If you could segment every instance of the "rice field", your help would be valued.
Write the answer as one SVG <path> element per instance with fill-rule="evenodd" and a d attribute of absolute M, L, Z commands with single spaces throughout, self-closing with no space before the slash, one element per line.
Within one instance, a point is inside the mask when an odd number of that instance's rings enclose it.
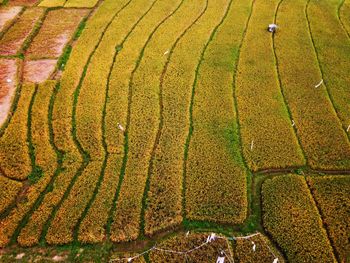
<path fill-rule="evenodd" d="M 0 190 L 0 262 L 7 262 L 181 262 L 350 262 L 350 0 L 240 0 L 0 0 Z M 269 23 L 278 25 L 275 32 L 268 32 Z"/>

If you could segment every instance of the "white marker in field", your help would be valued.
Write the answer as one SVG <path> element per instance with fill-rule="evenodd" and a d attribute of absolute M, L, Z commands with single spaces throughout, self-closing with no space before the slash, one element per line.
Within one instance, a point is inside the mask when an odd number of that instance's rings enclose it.
<path fill-rule="evenodd" d="M 164 55 L 167 55 L 169 52 L 169 50 L 168 50 L 164 52 Z"/>
<path fill-rule="evenodd" d="M 292 120 L 292 121 L 292 125 L 294 128 L 295 124 L 294 120 Z"/>
<path fill-rule="evenodd" d="M 278 263 L 278 258 L 275 258 L 273 262 L 274 263 Z"/>
<path fill-rule="evenodd" d="M 320 87 L 323 83 L 323 78 L 316 86 L 315 84 L 315 88 L 316 88 Z"/>
<path fill-rule="evenodd" d="M 11 79 L 7 79 L 7 83 L 11 83 L 13 81 Z"/>
<path fill-rule="evenodd" d="M 256 244 L 252 241 L 253 246 L 252 249 L 255 253 L 256 248 Z"/>
<path fill-rule="evenodd" d="M 124 132 L 125 132 L 125 130 L 123 126 L 119 123 L 117 123 L 118 129 Z"/>
<path fill-rule="evenodd" d="M 254 145 L 254 141 L 253 140 L 251 141 L 250 150 L 253 150 Z"/>
<path fill-rule="evenodd" d="M 350 125 L 348 126 L 346 131 L 349 132 L 350 130 Z"/>

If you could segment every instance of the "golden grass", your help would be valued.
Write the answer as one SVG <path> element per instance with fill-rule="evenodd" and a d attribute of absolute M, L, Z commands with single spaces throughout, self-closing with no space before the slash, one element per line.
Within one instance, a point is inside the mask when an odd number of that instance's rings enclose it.
<path fill-rule="evenodd" d="M 19 6 L 14 6 L 16 7 L 2 7 L 0 10 L 0 18 L 1 16 L 0 25 L 0 33 L 1 33 L 7 28 L 8 28 L 15 17 L 21 12 L 23 8 Z"/>
<path fill-rule="evenodd" d="M 313 194 L 322 214 L 324 222 L 328 229 L 329 235 L 332 240 L 340 260 L 340 262 L 347 262 L 350 258 L 350 242 L 349 238 L 350 228 L 349 222 L 350 216 L 350 177 L 346 176 L 330 176 L 318 177 L 309 177 L 308 180 L 310 186 Z"/>
<path fill-rule="evenodd" d="M 15 55 L 19 54 L 24 43 L 33 30 L 37 22 L 40 20 L 44 13 L 44 9 L 40 8 L 30 8 L 25 10 L 18 20 L 6 33 L 0 40 L 0 55 Z"/>
<path fill-rule="evenodd" d="M 23 85 L 21 89 L 21 93 L 17 108 L 8 126 L 0 140 L 0 166 L 1 170 L 5 175 L 6 177 L 19 180 L 25 180 L 30 173 L 32 168 L 29 153 L 28 144 L 27 146 L 28 115 L 30 103 L 34 90 L 34 85 Z"/>
<path fill-rule="evenodd" d="M 0 214 L 12 203 L 15 201 L 17 194 L 18 194 L 22 187 L 22 183 L 20 182 L 14 181 L 5 177 L 0 173 L 0 188 L 2 192 L 2 193 L 0 201 Z"/>
<path fill-rule="evenodd" d="M 249 167 L 253 171 L 276 168 L 283 168 L 304 165 L 305 161 L 296 136 L 293 129 L 283 97 L 281 93 L 275 66 L 275 62 L 272 44 L 272 36 L 266 29 L 268 24 L 273 22 L 276 7 L 278 3 L 277 0 L 268 2 L 257 0 L 255 3 L 247 32 L 242 46 L 236 78 L 235 82 L 241 132 L 243 152 Z"/>
<path fill-rule="evenodd" d="M 320 2 L 311 0 L 307 11 L 309 17 L 311 30 L 316 48 L 324 75 L 323 76 L 336 110 L 345 130 L 350 124 L 350 95 L 349 91 L 350 75 L 350 40 L 346 33 L 343 29 L 338 19 L 338 7 L 341 1 L 337 0 L 332 0 Z"/>
<path fill-rule="evenodd" d="M 152 169 L 150 172 L 150 188 L 147 194 L 147 209 L 145 212 L 145 233 L 151 236 L 155 232 L 181 223 L 182 219 L 182 193 L 183 151 L 188 125 L 187 115 L 190 101 L 190 88 L 192 77 L 189 71 L 189 79 L 182 78 L 180 74 L 186 70 L 190 71 L 191 68 L 184 68 L 182 63 L 176 60 L 172 62 L 171 48 L 184 31 L 188 28 L 205 9 L 206 5 L 206 1 L 191 1 L 184 2 L 184 3 L 176 13 L 168 20 L 164 24 L 155 34 L 145 51 L 145 57 L 140 66 L 144 71 L 147 87 L 152 88 L 158 87 L 162 89 L 163 101 L 163 110 L 162 115 L 164 126 L 160 133 L 159 142 L 156 147 L 152 162 Z M 171 55 L 167 70 L 172 72 L 169 74 L 163 72 L 166 62 L 169 58 Z M 179 123 L 177 115 L 183 115 L 182 123 Z M 189 85 L 181 85 L 179 80 Z M 151 64 L 153 68 L 145 68 Z M 182 37 L 178 43 L 182 43 Z M 197 61 L 195 56 L 193 61 Z"/>
<path fill-rule="evenodd" d="M 263 223 L 264 227 L 283 251 L 290 262 L 336 262 L 333 252 L 325 230 L 322 225 L 322 221 L 304 178 L 296 175 L 286 175 L 284 176 L 277 176 L 272 179 L 268 179 L 263 183 L 262 188 Z"/>
<path fill-rule="evenodd" d="M 102 148 L 98 149 L 92 147 L 101 146 L 101 135 L 95 131 L 101 130 L 101 124 L 103 121 L 103 109 L 108 76 L 110 67 L 112 67 L 114 54 L 116 51 L 116 46 L 122 43 L 124 39 L 138 20 L 151 6 L 153 2 L 146 0 L 139 0 L 132 3 L 124 9 L 112 23 L 110 29 L 105 34 L 103 39 L 92 60 L 84 82 L 82 88 L 82 92 L 79 98 L 79 102 L 85 94 L 85 100 L 79 105 L 83 118 L 93 120 L 92 125 L 84 126 L 87 129 L 86 134 L 94 134 L 88 140 L 81 140 L 82 145 L 89 151 L 92 158 L 101 158 L 104 153 Z M 79 232 L 79 240 L 83 242 L 98 242 L 103 240 L 105 232 L 104 227 L 107 221 L 109 213 L 117 186 L 121 167 L 122 154 L 116 155 L 113 154 L 108 162 L 104 177 L 94 202 L 88 212 L 81 225 Z M 107 108 L 107 114 L 115 114 L 116 111 L 127 111 L 127 103 L 125 103 L 123 108 L 120 104 L 115 108 Z M 108 103 L 112 100 L 119 100 L 119 96 L 112 97 L 108 94 Z M 117 121 L 105 125 L 113 128 L 117 128 Z M 95 108 L 91 111 L 85 109 L 91 105 L 95 105 L 102 108 Z M 119 89 L 119 87 L 114 85 L 109 85 L 109 89 Z M 123 143 L 123 136 L 119 140 L 113 143 Z M 121 130 L 115 130 L 115 133 L 122 134 Z M 95 153 L 99 150 L 101 151 L 101 156 Z M 77 124 L 79 129 L 80 120 L 78 119 Z M 95 87 L 101 87 L 97 92 Z M 98 103 L 95 99 L 99 99 Z M 78 129 L 78 135 L 80 134 Z"/>
<path fill-rule="evenodd" d="M 308 23 L 305 16 L 305 1 L 295 0 L 297 1 L 285 1 L 281 4 L 277 19 L 277 23 L 282 29 L 275 35 L 276 51 L 283 90 L 300 138 L 301 144 L 304 150 L 310 166 L 315 169 L 324 169 L 328 170 L 343 169 L 348 169 L 350 166 L 350 144 L 328 96 L 326 88 L 323 86 L 316 88 L 314 87 L 322 78 L 313 46 L 308 30 Z"/>
<path fill-rule="evenodd" d="M 147 81 L 143 78 L 149 79 L 147 75 L 152 73 L 152 69 L 154 65 L 147 65 L 152 67 L 151 69 L 141 66 L 134 76 L 131 88 L 132 92 L 131 103 L 130 127 L 128 131 L 128 159 L 121 190 L 118 199 L 116 210 L 111 228 L 111 240 L 116 242 L 132 240 L 137 238 L 139 234 L 141 207 L 142 209 L 142 201 L 147 175 L 147 170 L 151 153 L 157 130 L 159 112 L 158 105 L 158 97 L 159 87 L 144 85 Z M 148 13 L 131 35 L 126 43 L 120 55 L 130 61 L 130 68 L 124 66 L 123 70 L 133 68 L 143 47 L 147 41 L 151 33 L 161 21 L 171 14 L 181 4 L 180 0 L 170 2 L 160 1 L 155 4 L 150 13 Z M 124 73 L 119 81 L 125 84 Z M 164 51 L 158 55 L 163 55 Z"/>
<path fill-rule="evenodd" d="M 225 20 L 214 36 L 213 41 L 209 43 L 207 50 L 204 54 L 203 61 L 199 69 L 197 82 L 195 86 L 193 108 L 193 133 L 189 148 L 186 176 L 186 214 L 188 219 L 213 221 L 221 223 L 240 224 L 245 220 L 247 213 L 247 176 L 240 150 L 236 112 L 234 107 L 233 90 L 233 74 L 238 58 L 239 48 L 250 12 L 252 2 L 248 0 L 232 4 Z M 212 22 L 207 18 L 208 29 L 212 30 L 211 25 L 217 24 L 219 20 Z M 224 1 L 218 5 L 226 8 L 228 2 Z M 219 9 L 215 11 L 222 16 L 224 9 Z M 208 39 L 210 31 L 208 31 L 204 39 Z M 195 38 L 196 32 L 190 37 Z M 200 49 L 196 47 L 192 49 Z"/>
<path fill-rule="evenodd" d="M 50 134 L 48 122 L 49 118 L 48 113 L 51 96 L 56 84 L 53 80 L 39 86 L 38 89 L 33 106 L 31 115 L 32 121 L 32 139 L 35 150 L 35 162 L 42 170 L 46 178 L 49 178 L 53 176 L 56 166 L 56 155 L 49 142 L 50 140 Z M 49 215 L 45 215 L 41 210 L 40 214 L 36 213 L 32 216 L 30 221 L 21 232 L 18 238 L 19 244 L 23 246 L 31 246 L 38 243 L 41 232 L 42 226 L 46 221 Z"/>

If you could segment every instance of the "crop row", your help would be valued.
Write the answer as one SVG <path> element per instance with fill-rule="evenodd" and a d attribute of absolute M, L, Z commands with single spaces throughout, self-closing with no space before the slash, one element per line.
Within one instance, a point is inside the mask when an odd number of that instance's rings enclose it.
<path fill-rule="evenodd" d="M 78 9 L 69 10 L 65 9 L 59 9 L 48 12 L 48 13 L 39 32 L 35 37 L 26 52 L 27 57 L 31 59 L 46 58 L 58 58 L 61 54 L 64 48 L 67 43 L 71 38 L 77 27 L 84 17 L 88 14 L 88 10 Z"/>
<path fill-rule="evenodd" d="M 98 0 L 44 0 L 40 2 L 39 6 L 48 7 L 58 7 L 63 6 L 69 8 L 92 8 L 97 4 Z"/>
<path fill-rule="evenodd" d="M 104 103 L 100 104 L 105 107 L 100 111 L 101 115 L 103 144 L 107 151 L 109 141 L 106 137 L 107 130 L 113 131 L 112 137 L 117 139 L 113 142 L 122 148 L 125 137 L 117 135 L 123 135 L 122 131 L 118 129 L 118 122 L 123 122 L 121 119 L 106 123 L 107 115 L 114 115 L 118 116 L 121 112 L 127 112 L 127 94 L 125 94 L 124 104 L 120 103 L 120 94 L 115 94 L 120 91 L 120 86 L 113 83 L 109 83 L 113 69 L 106 71 L 105 68 L 112 68 L 114 60 L 118 60 L 119 52 L 123 53 L 122 47 L 134 30 L 142 20 L 145 17 L 151 12 L 156 1 L 151 2 L 147 0 L 138 0 L 133 2 L 120 13 L 106 33 L 90 64 L 93 70 L 86 75 L 87 85 L 92 87 L 101 86 L 107 87 L 107 94 L 104 94 Z M 118 183 L 118 179 L 120 174 L 123 156 L 123 152 L 118 152 L 112 151 L 112 156 L 105 156 L 106 166 L 101 179 L 101 184 L 91 206 L 81 224 L 79 231 L 79 240 L 85 242 L 95 242 L 102 241 L 105 235 L 105 227 L 113 202 Z M 96 152 L 96 150 L 89 147 L 88 149 Z M 92 142 L 87 145 L 94 143 L 96 144 L 99 142 Z M 94 140 L 102 139 L 97 137 Z"/>
<path fill-rule="evenodd" d="M 25 10 L 18 20 L 3 36 L 0 41 L 0 55 L 16 55 L 20 53 L 26 40 L 31 34 L 35 29 L 45 13 L 45 10 L 41 8 L 30 8 Z"/>
<path fill-rule="evenodd" d="M 88 21 L 87 26 L 89 30 L 84 31 L 80 39 L 77 43 L 76 48 L 72 52 L 72 59 L 68 62 L 65 73 L 63 75 L 62 82 L 60 88 L 55 96 L 55 103 L 53 107 L 52 118 L 52 127 L 54 135 L 54 141 L 56 148 L 64 153 L 62 161 L 62 171 L 53 184 L 53 188 L 51 192 L 47 193 L 40 205 L 34 213 L 32 221 L 38 220 L 35 217 L 42 217 L 38 222 L 38 232 L 43 232 L 43 236 L 46 235 L 49 226 L 57 212 L 58 209 L 67 196 L 73 185 L 81 162 L 81 158 L 71 135 L 71 130 L 73 103 L 73 95 L 75 88 L 78 84 L 85 65 L 98 42 L 105 28 L 118 10 L 120 10 L 120 4 L 124 2 L 105 1 L 100 7 L 92 18 Z M 54 237 L 50 236 L 51 243 L 55 242 L 60 243 L 60 236 L 58 232 L 56 241 Z M 32 240 L 34 244 L 38 240 Z"/>
<path fill-rule="evenodd" d="M 35 96 L 35 99 L 32 107 L 31 116 L 31 125 L 32 141 L 35 151 L 35 163 L 41 170 L 41 174 L 37 174 L 36 176 L 45 176 L 45 181 L 41 182 L 41 178 L 37 178 L 37 184 L 42 184 L 47 182 L 54 174 L 56 167 L 56 155 L 49 142 L 50 140 L 50 134 L 48 122 L 49 118 L 48 116 L 50 99 L 56 83 L 52 81 L 39 86 Z M 19 236 L 18 241 L 21 245 L 28 246 L 37 243 L 40 235 L 40 227 L 43 222 L 41 221 L 46 218 L 40 215 L 36 217 L 31 217 L 30 224 L 26 225 Z"/>
<path fill-rule="evenodd" d="M 327 234 L 322 225 L 322 221 L 304 178 L 296 175 L 288 175 L 284 176 L 276 176 L 275 178 L 266 180 L 262 186 L 262 197 L 263 223 L 264 227 L 283 251 L 290 262 L 335 262 L 335 258 L 332 252 L 332 248 L 328 239 Z"/>
<path fill-rule="evenodd" d="M 248 28 L 242 45 L 238 67 L 235 80 L 235 84 L 238 109 L 243 152 L 249 167 L 254 171 L 272 168 L 283 168 L 303 165 L 305 161 L 296 136 L 293 130 L 292 124 L 281 92 L 276 71 L 272 42 L 272 36 L 266 30 L 267 23 L 274 20 L 275 9 L 279 1 L 266 2 L 257 0 L 254 6 Z"/>
<path fill-rule="evenodd" d="M 30 6 L 34 6 L 39 2 L 42 0 L 7 0 L 8 5 L 13 6 L 25 6 L 29 7 Z"/>
<path fill-rule="evenodd" d="M 128 6 L 123 12 L 116 16 L 107 31 L 105 31 L 102 39 L 94 53 L 91 59 L 83 81 L 79 87 L 79 94 L 76 106 L 76 124 L 77 138 L 86 156 L 89 156 L 90 161 L 82 172 L 76 179 L 66 199 L 62 204 L 57 213 L 48 231 L 47 240 L 50 243 L 67 243 L 73 240 L 76 229 L 85 210 L 89 208 L 90 200 L 95 197 L 96 188 L 103 177 L 102 161 L 105 154 L 102 143 L 102 131 L 101 126 L 103 115 L 104 102 L 106 97 L 106 90 L 107 80 L 109 72 L 106 68 L 110 68 L 113 62 L 113 55 L 115 51 L 115 45 L 122 40 L 124 35 L 127 34 L 129 26 L 128 22 L 125 18 Z M 94 239 L 88 232 L 84 237 L 87 239 Z M 106 222 L 98 222 L 102 224 Z"/>
<path fill-rule="evenodd" d="M 348 89 L 350 81 L 350 75 L 348 74 L 350 71 L 350 38 L 341 26 L 338 15 L 338 7 L 341 1 L 335 0 L 326 1 L 321 3 L 317 1 L 311 0 L 308 6 L 307 11 L 312 35 L 323 73 L 323 77 L 331 98 L 333 101 L 334 107 L 337 112 L 345 130 L 346 130 L 350 124 L 350 94 Z"/>
<path fill-rule="evenodd" d="M 339 257 L 339 262 L 346 262 L 349 258 L 350 254 L 350 242 L 349 238 L 350 228 L 349 222 L 350 216 L 350 177 L 346 176 L 325 176 L 323 177 L 309 177 L 308 182 L 311 188 L 312 192 L 319 207 L 325 224 L 328 230 L 330 238 L 333 242 L 336 251 Z"/>
<path fill-rule="evenodd" d="M 15 231 L 21 227 L 21 221 L 24 216 L 26 216 L 40 195 L 46 188 L 51 178 L 52 174 L 42 173 L 36 182 L 36 183 L 29 186 L 22 201 L 20 202 L 11 210 L 7 216 L 0 221 L 0 247 L 3 247 L 9 243 Z M 31 119 L 31 123 L 34 124 L 38 121 L 44 121 L 42 120 L 36 120 L 36 118 L 30 117 L 31 112 L 27 111 L 34 106 L 35 96 L 37 89 L 35 85 L 29 84 L 22 85 L 21 93 L 21 97 L 20 97 L 15 115 L 5 133 L 11 129 L 11 123 L 15 122 L 16 114 L 26 115 L 26 118 Z M 42 126 L 36 130 L 30 130 L 32 138 L 32 145 L 34 148 L 38 148 L 44 149 L 45 155 L 48 142 L 42 140 L 38 140 L 47 128 L 48 127 Z M 30 165 L 30 160 L 28 160 L 26 166 L 27 171 L 24 173 L 27 177 L 32 167 Z M 34 161 L 40 161 L 45 160 L 46 157 L 40 155 L 40 150 L 38 159 Z M 21 121 L 21 125 L 25 125 L 27 128 L 27 119 Z M 27 152 L 24 148 L 18 151 L 23 154 Z M 27 134 L 26 130 L 25 132 L 20 132 L 23 134 Z M 17 161 L 12 161 L 14 165 Z M 29 156 L 29 152 L 25 155 Z M 17 131 L 19 131 L 18 127 Z"/>
<path fill-rule="evenodd" d="M 31 172 L 31 162 L 29 156 L 29 149 L 27 143 L 27 123 L 30 101 L 34 91 L 32 86 L 25 85 L 21 89 L 21 93 L 17 108 L 8 126 L 0 140 L 0 165 L 1 171 L 6 177 L 18 180 L 25 180 Z"/>
<path fill-rule="evenodd" d="M 214 17 L 205 19 L 209 29 L 210 25 L 217 24 L 216 30 L 208 30 L 205 37 L 210 38 L 204 51 L 198 68 L 194 86 L 193 104 L 191 110 L 192 125 L 190 129 L 190 139 L 187 165 L 185 177 L 186 203 L 186 214 L 188 219 L 213 221 L 218 222 L 240 224 L 245 220 L 247 212 L 247 176 L 240 150 L 236 113 L 233 96 L 233 75 L 238 59 L 239 49 L 251 9 L 252 2 L 248 0 L 235 3 L 224 1 L 217 6 L 226 7 L 226 12 L 221 21 Z M 216 9 L 215 14 L 222 14 L 218 19 L 222 17 L 223 10 Z M 195 38 L 196 32 L 194 32 L 191 38 Z"/>
<path fill-rule="evenodd" d="M 5 210 L 7 208 L 14 202 L 18 194 L 22 187 L 22 183 L 20 182 L 15 181 L 5 177 L 0 173 L 0 188 L 2 191 L 2 193 L 0 201 L 0 214 L 2 214 Z"/>
<path fill-rule="evenodd" d="M 184 68 L 184 60 L 177 60 L 173 61 L 173 52 L 184 37 L 194 25 L 203 15 L 207 9 L 208 5 L 208 1 L 186 1 L 181 7 L 154 35 L 147 47 L 144 54 L 144 58 L 140 65 L 140 70 L 151 66 L 153 67 L 143 71 L 153 73 L 145 75 L 146 80 L 145 84 L 149 87 L 148 89 L 159 87 L 159 106 L 160 120 L 157 135 L 151 157 L 150 166 L 148 167 L 149 185 L 149 190 L 144 197 L 144 214 L 145 218 L 141 219 L 145 221 L 144 229 L 146 234 L 150 235 L 157 231 L 179 224 L 182 220 L 182 193 L 183 151 L 188 125 L 186 125 L 190 98 L 190 91 L 189 87 L 192 79 L 191 68 Z M 184 75 L 189 71 L 187 80 Z M 167 83 L 164 83 L 165 79 L 169 79 Z M 174 81 L 175 78 L 182 81 Z M 188 82 L 188 86 L 182 84 Z M 180 120 L 178 116 L 184 117 Z M 197 61 L 195 57 L 193 60 Z"/>
<path fill-rule="evenodd" d="M 279 71 L 282 87 L 296 127 L 297 132 L 299 136 L 301 144 L 305 152 L 308 162 L 312 168 L 329 170 L 336 169 L 348 169 L 350 166 L 350 144 L 329 98 L 326 88 L 323 86 L 316 88 L 314 87 L 322 78 L 315 52 L 308 28 L 308 22 L 305 16 L 305 9 L 307 2 L 303 0 L 297 0 L 292 2 L 282 2 L 278 11 L 277 24 L 284 28 L 274 38 Z"/>
<path fill-rule="evenodd" d="M 274 247 L 267 237 L 261 235 L 257 235 L 247 239 L 237 239 L 235 242 L 235 252 L 234 254 L 238 261 L 243 263 L 254 262 L 273 262 L 275 258 L 278 258 L 278 262 L 281 263 L 285 262 L 283 257 Z M 254 251 L 253 249 L 254 246 Z"/>
<path fill-rule="evenodd" d="M 111 228 L 111 239 L 116 242 L 125 241 L 137 238 L 140 230 L 140 218 L 142 206 L 142 200 L 148 173 L 148 166 L 153 144 L 155 139 L 159 115 L 158 100 L 159 87 L 155 86 L 149 87 L 145 78 L 149 79 L 149 75 L 154 77 L 153 72 L 146 67 L 153 65 L 145 65 L 140 63 L 143 57 L 144 51 L 151 38 L 160 26 L 179 9 L 183 1 L 178 0 L 173 2 L 161 1 L 157 2 L 150 13 L 141 22 L 138 27 L 134 30 L 125 44 L 121 55 L 131 61 L 131 65 L 135 65 L 129 82 L 129 104 L 127 122 L 125 126 L 128 146 L 127 159 L 125 170 L 125 175 L 122 173 L 123 180 L 117 202 L 115 214 L 113 216 L 113 222 Z M 163 52 L 159 52 L 161 57 Z M 121 78 L 119 81 L 125 82 Z"/>

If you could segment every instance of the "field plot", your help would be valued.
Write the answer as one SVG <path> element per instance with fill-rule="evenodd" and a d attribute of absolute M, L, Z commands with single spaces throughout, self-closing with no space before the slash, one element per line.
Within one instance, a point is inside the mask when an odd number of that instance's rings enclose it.
<path fill-rule="evenodd" d="M 224 262 L 348 262 L 350 258 L 350 180 L 350 78 L 350 0 L 240 0 L 0 0 L 0 190 L 0 262 L 13 262 L 19 259 L 25 262 Z M 273 33 L 266 30 L 270 23 L 277 23 L 277 30 Z"/>

